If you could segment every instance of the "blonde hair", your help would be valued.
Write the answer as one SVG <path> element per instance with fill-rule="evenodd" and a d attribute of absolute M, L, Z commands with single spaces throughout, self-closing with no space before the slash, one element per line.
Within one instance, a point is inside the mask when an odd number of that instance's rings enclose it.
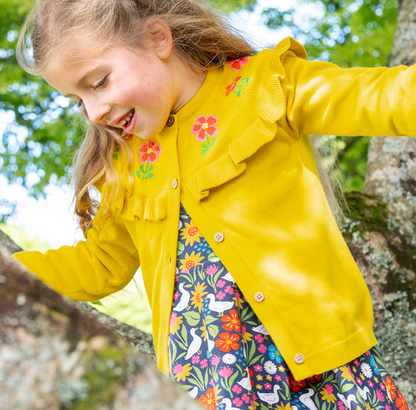
<path fill-rule="evenodd" d="M 103 47 L 115 44 L 120 44 L 137 49 L 143 46 L 145 23 L 152 18 L 163 19 L 171 29 L 174 51 L 196 71 L 206 70 L 220 66 L 229 60 L 234 60 L 256 53 L 250 43 L 223 18 L 204 2 L 193 0 L 37 0 L 37 3 L 27 17 L 18 41 L 17 52 L 18 62 L 25 71 L 35 75 L 42 75 L 57 50 L 65 50 L 64 43 L 69 39 L 85 35 L 93 35 Z M 112 155 L 116 146 L 128 153 L 129 162 L 133 161 L 132 156 L 124 139 L 123 130 L 106 125 L 89 123 L 84 141 L 74 159 L 72 180 L 75 190 L 75 212 L 79 218 L 79 224 L 85 235 L 92 226 L 92 220 L 100 205 L 90 197 L 90 187 L 106 181 L 105 206 L 109 207 L 120 189 L 121 182 L 113 167 Z M 31 45 L 25 43 L 29 33 Z M 99 49 L 91 51 L 97 53 Z"/>

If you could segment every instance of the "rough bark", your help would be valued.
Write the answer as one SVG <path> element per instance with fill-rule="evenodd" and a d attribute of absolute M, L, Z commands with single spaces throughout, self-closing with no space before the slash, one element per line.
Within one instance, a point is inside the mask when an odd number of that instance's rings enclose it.
<path fill-rule="evenodd" d="M 366 281 L 373 299 L 376 322 L 375 330 L 379 343 L 379 349 L 389 370 L 392 374 L 411 408 L 416 407 L 416 207 L 416 138 L 378 137 L 372 139 L 369 147 L 367 171 L 363 194 L 353 193 L 348 194 L 348 200 L 355 212 L 348 220 L 343 232 L 352 253 Z M 409 65 L 416 63 L 416 0 L 402 0 L 400 4 L 396 34 L 390 66 L 394 66 L 402 64 Z"/>
<path fill-rule="evenodd" d="M 182 389 L 159 372 L 153 360 L 130 345 L 121 337 L 96 317 L 60 295 L 25 270 L 10 258 L 0 253 L 0 408 L 17 410 L 82 409 L 124 409 L 200 409 L 199 404 L 191 399 Z"/>

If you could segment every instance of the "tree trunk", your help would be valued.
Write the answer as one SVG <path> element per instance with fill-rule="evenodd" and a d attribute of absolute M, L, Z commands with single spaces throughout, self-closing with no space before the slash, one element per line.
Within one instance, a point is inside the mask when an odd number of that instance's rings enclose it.
<path fill-rule="evenodd" d="M 367 170 L 363 194 L 351 193 L 347 195 L 348 202 L 356 212 L 348 220 L 343 232 L 352 253 L 365 279 L 373 298 L 375 317 L 375 330 L 379 345 L 379 349 L 390 372 L 395 379 L 410 407 L 416 406 L 416 221 L 416 139 L 408 137 L 379 137 L 371 139 L 368 156 Z M 416 0 L 403 0 L 400 4 L 395 40 L 389 66 L 394 66 L 402 64 L 409 65 L 416 63 Z"/>
<path fill-rule="evenodd" d="M 0 254 L 0 408 L 17 410 L 114 409 L 126 410 L 147 409 L 167 410 L 178 409 L 196 410 L 201 408 L 199 404 L 190 398 L 183 389 L 160 373 L 155 366 L 152 337 L 102 314 L 85 304 L 75 303 L 61 296 L 25 270 L 5 254 Z M 0 247 L 14 250 L 13 243 L 4 235 L 0 235 Z"/>

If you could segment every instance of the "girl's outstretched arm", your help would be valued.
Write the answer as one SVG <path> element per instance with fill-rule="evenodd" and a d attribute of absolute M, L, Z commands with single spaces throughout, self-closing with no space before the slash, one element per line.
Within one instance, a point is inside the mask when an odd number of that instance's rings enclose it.
<path fill-rule="evenodd" d="M 384 135 L 389 136 L 416 136 L 416 65 L 410 67 L 404 66 L 399 66 L 392 68 L 381 67 L 373 68 L 359 68 L 343 69 L 331 63 L 310 61 L 298 57 L 290 50 L 282 57 L 285 74 L 282 84 L 286 96 L 287 108 L 287 119 L 291 127 L 299 134 L 317 134 L 355 136 L 361 135 L 376 136 Z"/>
<path fill-rule="evenodd" d="M 15 253 L 13 257 L 26 266 L 28 270 L 34 273 L 55 290 L 75 300 L 91 301 L 100 299 L 125 287 L 132 278 L 139 266 L 139 257 L 131 238 L 120 219 L 119 215 L 103 218 L 103 206 L 94 218 L 94 227 L 88 231 L 88 237 L 86 241 L 80 241 L 74 246 L 64 246 L 56 250 L 49 250 L 45 254 L 35 251 Z"/>

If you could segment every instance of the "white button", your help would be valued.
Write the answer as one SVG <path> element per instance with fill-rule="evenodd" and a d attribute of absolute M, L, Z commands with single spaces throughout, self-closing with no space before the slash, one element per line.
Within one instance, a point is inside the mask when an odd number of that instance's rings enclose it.
<path fill-rule="evenodd" d="M 257 302 L 261 302 L 264 301 L 264 297 L 265 298 L 263 293 L 261 292 L 257 292 L 255 295 L 255 299 Z"/>
<path fill-rule="evenodd" d="M 294 358 L 295 362 L 298 364 L 302 364 L 305 360 L 304 356 L 301 354 L 296 354 Z"/>
<path fill-rule="evenodd" d="M 214 236 L 215 241 L 218 242 L 222 242 L 224 240 L 224 236 L 221 232 L 217 232 Z"/>
<path fill-rule="evenodd" d="M 175 189 L 176 189 L 178 185 L 178 181 L 177 179 L 173 179 L 172 183 L 172 187 Z"/>

